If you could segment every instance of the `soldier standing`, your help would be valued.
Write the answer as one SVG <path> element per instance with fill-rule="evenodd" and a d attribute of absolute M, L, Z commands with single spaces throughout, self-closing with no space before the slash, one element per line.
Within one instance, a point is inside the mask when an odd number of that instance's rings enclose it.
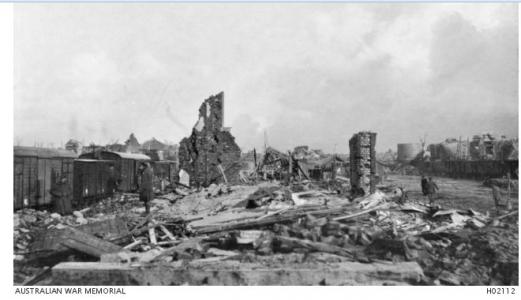
<path fill-rule="evenodd" d="M 143 162 L 140 167 L 141 171 L 141 180 L 140 184 L 139 189 L 140 200 L 144 202 L 146 211 L 146 215 L 150 213 L 150 202 L 153 198 L 153 170 L 148 162 Z"/>
<path fill-rule="evenodd" d="M 62 176 L 59 182 L 55 184 L 53 188 L 51 189 L 50 193 L 53 198 L 53 202 L 55 207 L 55 210 L 59 213 L 63 215 L 70 214 L 72 213 L 72 195 L 71 188 L 68 183 L 68 180 L 66 176 Z"/>
<path fill-rule="evenodd" d="M 421 185 L 422 193 L 424 197 L 428 195 L 428 181 L 427 179 L 423 174 L 421 180 Z"/>
<path fill-rule="evenodd" d="M 501 192 L 499 186 L 495 183 L 493 182 L 491 186 L 492 192 L 492 194 L 496 210 L 496 211 L 499 215 L 499 211 L 500 203 L 502 200 Z"/>
<path fill-rule="evenodd" d="M 434 198 L 433 200 L 434 195 L 439 189 L 437 185 L 433 180 L 432 177 L 429 177 L 427 185 L 427 195 L 429 199 L 429 203 L 430 205 L 434 204 Z"/>

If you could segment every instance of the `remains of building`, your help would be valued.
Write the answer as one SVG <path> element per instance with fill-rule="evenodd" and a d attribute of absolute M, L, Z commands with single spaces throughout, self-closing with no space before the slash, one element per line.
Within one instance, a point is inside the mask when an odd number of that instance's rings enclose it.
<path fill-rule="evenodd" d="M 368 132 L 360 132 L 352 137 L 349 142 L 350 151 L 351 185 L 354 193 L 358 195 L 367 195 L 375 192 L 376 182 L 375 178 L 376 172 L 376 154 L 375 149 L 376 137 L 376 133 Z"/>
<path fill-rule="evenodd" d="M 213 183 L 238 183 L 240 180 L 239 171 L 241 167 L 236 163 L 240 160 L 241 151 L 230 132 L 230 128 L 223 127 L 224 117 L 224 93 L 222 92 L 205 100 L 199 109 L 199 117 L 197 122 L 194 126 L 190 137 L 185 138 L 180 142 L 179 149 L 179 154 L 180 168 L 190 174 L 190 185 L 198 185 L 206 187 Z"/>

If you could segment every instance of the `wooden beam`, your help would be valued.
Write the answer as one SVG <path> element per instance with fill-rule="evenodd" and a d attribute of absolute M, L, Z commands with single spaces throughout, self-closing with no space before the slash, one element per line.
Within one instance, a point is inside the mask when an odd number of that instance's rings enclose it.
<path fill-rule="evenodd" d="M 61 243 L 66 246 L 73 249 L 83 252 L 96 257 L 100 257 L 102 254 L 116 252 L 121 251 L 121 247 L 112 243 L 98 238 L 92 235 L 73 228 L 68 228 L 66 237 L 64 239 Z"/>
<path fill-rule="evenodd" d="M 376 210 L 386 208 L 387 206 L 387 204 L 382 204 L 375 207 L 362 211 L 356 213 L 338 217 L 332 219 L 335 221 L 350 219 L 355 217 L 363 215 Z"/>
<path fill-rule="evenodd" d="M 176 239 L 172 233 L 163 225 L 159 225 L 159 227 L 168 238 L 173 241 L 176 240 Z"/>
<path fill-rule="evenodd" d="M 138 239 L 136 240 L 130 244 L 124 247 L 123 248 L 123 249 L 128 250 L 130 250 L 139 245 L 143 243 L 143 239 Z"/>
<path fill-rule="evenodd" d="M 228 184 L 228 180 L 227 179 L 223 168 L 221 164 L 218 164 L 217 167 L 219 170 L 226 184 Z"/>
<path fill-rule="evenodd" d="M 312 242 L 314 241 L 288 237 L 278 236 L 274 238 L 289 246 L 289 248 L 303 248 L 308 249 L 315 252 L 320 252 L 329 253 L 346 257 L 354 258 L 354 254 L 350 251 L 344 248 L 320 242 Z"/>
<path fill-rule="evenodd" d="M 155 233 L 155 227 L 150 227 L 148 230 L 150 240 L 151 244 L 156 245 L 157 245 L 157 239 Z"/>
<path fill-rule="evenodd" d="M 260 227 L 274 224 L 279 223 L 289 222 L 305 216 L 308 214 L 319 217 L 334 214 L 340 214 L 344 212 L 350 208 L 342 206 L 342 207 L 328 209 L 318 210 L 295 209 L 288 211 L 282 215 L 276 215 L 264 218 L 266 219 L 256 220 L 258 219 L 241 222 L 230 224 L 226 224 L 212 225 L 198 229 L 195 231 L 199 234 L 203 234 L 234 230 L 240 229 L 244 229 Z"/>

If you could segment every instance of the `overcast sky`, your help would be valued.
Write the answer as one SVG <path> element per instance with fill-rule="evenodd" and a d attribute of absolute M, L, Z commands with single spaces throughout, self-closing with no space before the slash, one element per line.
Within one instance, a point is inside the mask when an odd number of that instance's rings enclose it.
<path fill-rule="evenodd" d="M 132 131 L 141 143 L 150 137 L 177 142 L 189 134 L 197 119 L 199 106 L 204 99 L 221 91 L 225 92 L 225 121 L 243 151 L 263 146 L 263 131 L 267 132 L 268 144 L 282 151 L 301 144 L 330 152 L 348 152 L 348 140 L 356 131 L 369 130 L 377 132 L 377 149 L 382 151 L 404 142 L 418 142 L 420 136 L 427 134 L 427 142 L 439 142 L 448 137 L 465 137 L 484 132 L 518 136 L 518 17 L 516 4 L 143 4 L 15 4 L 15 89 L 14 112 L 15 143 L 32 146 L 35 141 L 57 146 L 71 138 L 104 144 L 116 140 L 123 142 Z"/>

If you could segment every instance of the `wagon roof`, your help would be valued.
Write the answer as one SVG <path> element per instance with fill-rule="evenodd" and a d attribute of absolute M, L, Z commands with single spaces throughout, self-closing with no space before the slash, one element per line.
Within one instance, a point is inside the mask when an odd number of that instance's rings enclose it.
<path fill-rule="evenodd" d="M 121 157 L 122 158 L 126 159 L 143 160 L 150 160 L 152 159 L 148 156 L 144 154 L 136 153 L 114 152 L 116 151 L 106 151 L 112 153 L 113 153 Z"/>
<path fill-rule="evenodd" d="M 75 161 L 82 162 L 92 162 L 96 163 L 103 162 L 113 162 L 113 160 L 102 160 L 92 159 L 82 158 L 78 158 L 80 159 L 76 159 Z"/>
<path fill-rule="evenodd" d="M 177 162 L 178 161 L 170 160 L 159 160 L 157 161 L 153 161 L 154 164 L 176 164 Z"/>
<path fill-rule="evenodd" d="M 41 158 L 76 158 L 79 156 L 72 151 L 62 149 L 40 148 L 36 147 L 14 146 L 14 156 L 38 157 Z"/>

